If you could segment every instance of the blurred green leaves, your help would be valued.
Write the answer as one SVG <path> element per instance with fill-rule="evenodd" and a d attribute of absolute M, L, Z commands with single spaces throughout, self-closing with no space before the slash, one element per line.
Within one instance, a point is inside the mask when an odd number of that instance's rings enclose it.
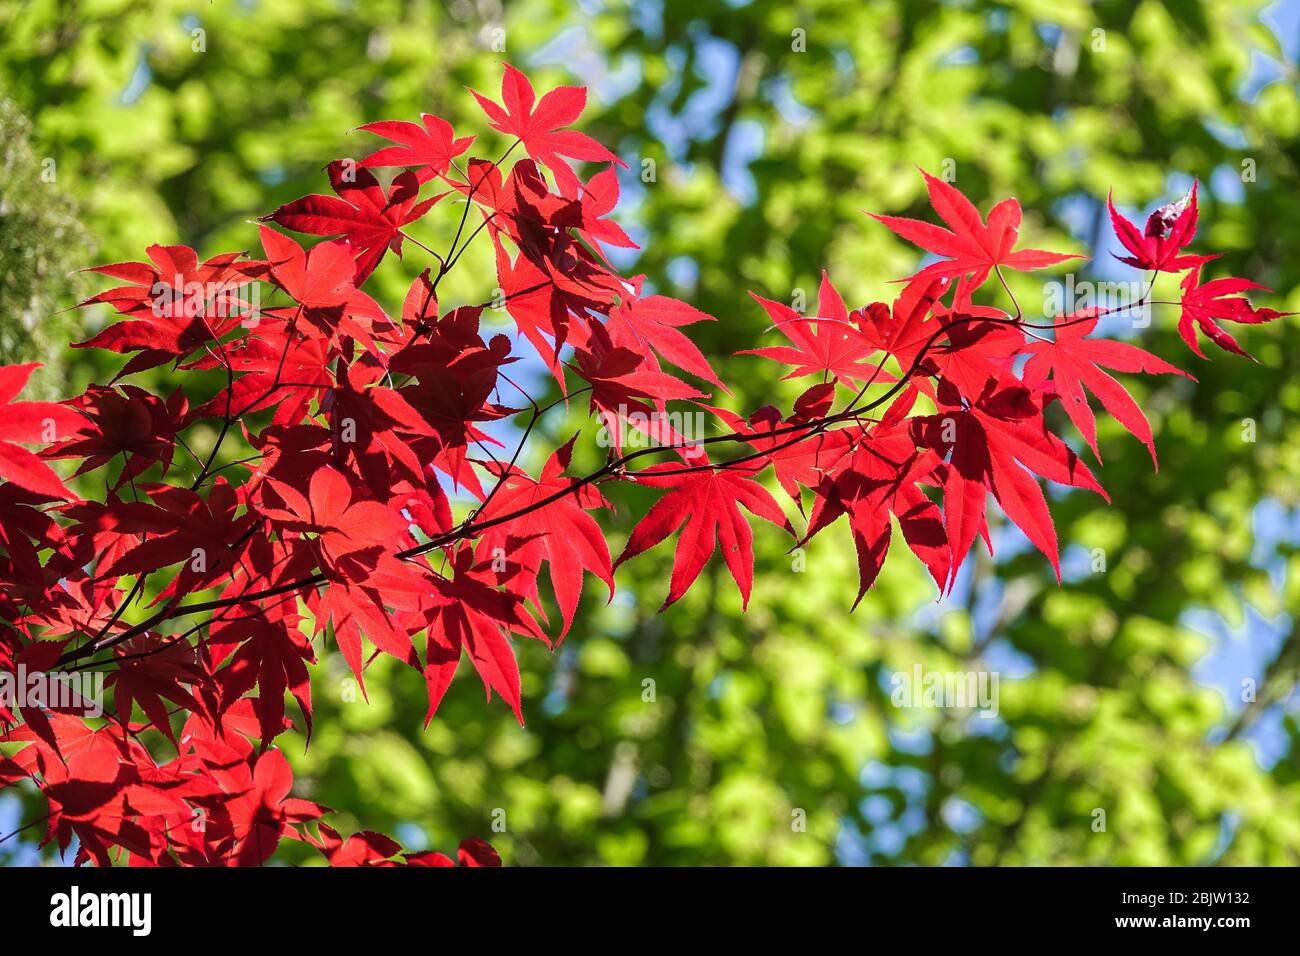
<path fill-rule="evenodd" d="M 1256 521 L 1262 502 L 1294 523 L 1300 500 L 1300 334 L 1293 319 L 1245 333 L 1259 364 L 1188 356 L 1159 308 L 1143 346 L 1192 370 L 1200 382 L 1131 382 L 1154 427 L 1162 468 L 1118 429 L 1100 434 L 1112 507 L 1075 494 L 1054 501 L 1068 578 L 1058 589 L 1043 561 L 998 530 L 996 560 L 979 554 L 952 599 L 939 604 L 924 570 L 900 550 L 856 613 L 846 613 L 857 584 L 848 534 L 819 536 L 797 567 L 778 535 L 758 531 L 755 597 L 746 616 L 724 574 L 658 617 L 672 558 L 667 547 L 644 556 L 611 606 L 592 590 L 562 647 L 520 646 L 527 730 L 469 680 L 455 682 L 427 731 L 420 675 L 378 662 L 367 675 L 368 704 L 331 653 L 315 674 L 316 735 L 288 748 L 306 795 L 352 816 L 342 827 L 379 829 L 442 849 L 479 833 L 517 864 L 894 863 L 1176 864 L 1300 862 L 1300 770 L 1292 694 L 1300 661 L 1297 537 Z M 915 269 L 916 254 L 862 212 L 926 215 L 919 167 L 951 171 L 982 209 L 1013 193 L 1025 207 L 1025 244 L 1096 253 L 1096 279 L 1118 276 L 1102 236 L 1106 192 L 1130 210 L 1202 182 L 1202 247 L 1227 250 L 1221 267 L 1277 288 L 1275 308 L 1300 308 L 1300 111 L 1292 36 L 1279 39 L 1259 18 L 1261 3 L 1188 0 L 728 3 L 429 2 L 34 2 L 0 8 L 0 84 L 35 124 L 30 157 L 52 156 L 97 250 L 76 234 L 53 191 L 1 189 L 38 205 L 0 224 L 6 270 L 0 331 L 31 301 L 43 327 L 76 298 L 60 277 L 81 264 L 137 257 L 148 242 L 185 241 L 206 254 L 249 247 L 254 218 L 325 183 L 316 158 L 365 154 L 375 146 L 356 125 L 435 111 L 468 133 L 482 128 L 463 86 L 495 92 L 502 58 L 593 88 L 585 126 L 629 163 L 623 221 L 645 247 L 629 271 L 719 317 L 691 331 L 737 390 L 735 408 L 791 402 L 798 389 L 740 349 L 759 345 L 767 320 L 744 293 L 810 298 L 825 267 L 852 307 L 894 294 L 889 281 Z M 927 670 L 995 669 L 1001 675 L 998 719 L 952 710 L 901 710 L 890 703 L 890 676 L 919 664 Z M 496 280 L 481 248 L 446 282 L 443 306 L 489 298 Z M 409 247 L 407 263 L 386 262 L 376 292 L 392 305 L 422 264 Z M 644 505 L 628 494 L 608 527 L 617 548 Z M 1012 289 L 1029 310 L 1042 308 L 1043 277 L 1014 276 Z M 584 423 L 578 408 L 544 438 L 561 442 Z M 1216 636 L 1188 624 L 1197 608 L 1225 622 Z M 107 379 L 111 370 L 80 364 L 72 377 Z M 580 439 L 575 470 L 600 463 Z M 504 28 L 505 54 L 492 50 L 493 29 Z M 1244 680 L 1255 681 L 1256 701 L 1240 700 Z M 1268 748 L 1246 741 L 1266 726 Z"/>

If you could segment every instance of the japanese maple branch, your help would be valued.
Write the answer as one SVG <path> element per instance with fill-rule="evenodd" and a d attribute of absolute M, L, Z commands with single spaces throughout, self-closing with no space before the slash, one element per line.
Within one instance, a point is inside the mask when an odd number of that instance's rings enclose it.
<path fill-rule="evenodd" d="M 1059 329 L 1140 307 L 1148 303 L 1145 297 L 1140 302 L 1125 306 L 1118 306 L 1064 322 L 1043 325 L 1026 323 L 1021 319 L 962 315 L 940 326 L 919 350 L 907 372 L 885 393 L 862 406 L 858 404 L 871 380 L 863 386 L 848 407 L 834 414 L 778 428 L 762 434 L 735 431 L 690 442 L 670 443 L 628 452 L 551 494 L 513 512 L 463 522 L 455 528 L 426 542 L 398 552 L 393 556 L 400 560 L 408 560 L 465 539 L 476 537 L 486 530 L 531 514 L 606 478 L 624 475 L 627 464 L 649 455 L 726 442 L 752 443 L 755 437 L 770 439 L 791 436 L 790 440 L 733 460 L 688 467 L 682 470 L 724 469 L 764 457 L 841 423 L 859 418 L 863 413 L 879 407 L 899 394 L 921 367 L 928 353 L 945 333 L 960 325 L 971 322 L 988 322 L 1016 327 L 1048 330 Z M 241 596 L 166 607 L 99 647 L 88 645 L 64 656 L 69 662 L 129 639 L 175 617 L 220 610 L 239 602 L 259 601 L 327 583 L 329 578 L 323 571 Z M 886 354 L 877 368 L 877 375 L 888 358 Z M 474 511 L 482 515 L 482 505 Z M 554 407 L 563 397 L 546 408 Z"/>

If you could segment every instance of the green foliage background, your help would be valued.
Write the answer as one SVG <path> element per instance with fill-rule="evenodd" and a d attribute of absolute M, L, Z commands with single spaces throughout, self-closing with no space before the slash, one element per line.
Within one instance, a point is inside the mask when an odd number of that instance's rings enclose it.
<path fill-rule="evenodd" d="M 1295 864 L 1300 862 L 1300 792 L 1296 713 L 1300 594 L 1300 326 L 1290 318 L 1242 336 L 1260 362 L 1194 359 L 1159 309 L 1143 344 L 1194 371 L 1200 382 L 1133 381 L 1157 434 L 1159 474 L 1140 444 L 1112 427 L 1100 436 L 1112 506 L 1075 494 L 1055 502 L 1068 579 L 1058 588 L 1047 564 L 1002 533 L 996 560 L 981 554 L 954 598 L 940 604 L 919 565 L 901 551 L 855 614 L 856 573 L 847 534 L 816 540 L 800 573 L 773 529 L 759 530 L 756 596 L 743 618 L 732 582 L 713 571 L 685 601 L 658 616 L 672 554 L 666 546 L 619 574 L 623 596 L 607 607 L 593 589 L 560 650 L 521 645 L 527 730 L 463 672 L 427 732 L 420 677 L 378 663 L 360 701 L 337 654 L 326 653 L 316 681 L 316 736 L 285 741 L 303 794 L 341 810 L 340 829 L 380 828 L 416 848 L 482 834 L 516 864 Z M 1105 193 L 1134 213 L 1201 180 L 1203 247 L 1226 251 L 1221 267 L 1278 289 L 1273 306 L 1300 310 L 1300 124 L 1294 7 L 1222 0 L 717 3 L 710 0 L 455 2 L 33 0 L 0 4 L 0 90 L 33 124 L 29 144 L 11 159 L 25 121 L 12 109 L 0 113 L 7 160 L 0 188 L 0 344 L 5 362 L 37 354 L 68 365 L 66 389 L 111 376 L 110 358 L 50 349 L 75 297 L 68 270 L 140 256 L 149 242 L 187 242 L 207 255 L 256 243 L 250 220 L 324 184 L 323 162 L 374 148 L 358 124 L 434 111 L 471 133 L 485 128 L 462 86 L 496 92 L 502 58 L 528 69 L 540 87 L 576 80 L 593 88 L 585 127 L 629 162 L 622 219 L 645 248 L 633 270 L 720 319 L 697 335 L 746 409 L 798 394 L 758 360 L 729 353 L 758 344 L 766 322 L 746 290 L 786 301 L 828 269 L 851 306 L 891 295 L 888 280 L 914 270 L 917 257 L 861 210 L 927 216 L 919 174 L 955 162 L 956 183 L 984 209 L 1003 195 L 1019 196 L 1032 245 L 1092 251 L 1103 234 Z M 1001 674 L 1000 717 L 892 707 L 890 674 L 926 670 L 995 669 Z M 444 285 L 443 307 L 490 297 L 495 280 L 482 247 Z M 421 265 L 414 250 L 381 268 L 379 292 L 392 304 Z M 646 504 L 625 495 L 608 528 L 616 548 Z M 1043 277 L 1015 277 L 1014 292 L 1032 310 L 1044 298 Z M 455 224 L 432 216 L 415 234 L 441 249 Z M 1103 245 L 1098 270 L 1079 279 L 1115 277 Z M 41 159 L 56 160 L 55 183 L 39 180 Z M 578 424 L 552 421 L 552 447 Z M 1104 549 L 1106 571 L 1090 573 L 1092 549 Z M 598 461 L 589 436 L 576 467 Z"/>

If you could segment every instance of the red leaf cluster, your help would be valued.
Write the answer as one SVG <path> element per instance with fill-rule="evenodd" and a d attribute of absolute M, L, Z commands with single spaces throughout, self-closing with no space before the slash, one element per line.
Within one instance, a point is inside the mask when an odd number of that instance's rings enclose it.
<path fill-rule="evenodd" d="M 1007 198 L 984 216 L 952 184 L 924 176 L 939 226 L 893 215 L 875 218 L 938 259 L 905 280 L 895 300 L 849 307 L 825 274 L 814 315 L 755 294 L 783 343 L 745 349 L 806 386 L 788 410 L 769 405 L 747 414 L 708 404 L 731 393 L 686 330 L 714 318 L 614 271 L 602 247 L 634 245 L 614 220 L 620 159 L 573 126 L 587 101 L 584 89 L 562 87 L 538 97 L 526 76 L 507 66 L 499 101 L 473 93 L 505 150 L 496 161 L 466 154 L 475 142 L 435 115 L 362 127 L 391 143 L 359 163 L 337 159 L 325 168 L 333 191 L 284 204 L 265 220 L 315 238 L 310 246 L 263 225 L 260 255 L 230 252 L 201 261 L 190 248 L 150 246 L 148 260 L 94 268 L 122 284 L 81 303 L 117 313 L 113 322 L 82 345 L 130 356 L 116 377 L 60 404 L 15 401 L 33 366 L 0 367 L 0 676 L 22 692 L 0 702 L 0 786 L 30 781 L 48 798 L 47 838 L 96 864 L 261 865 L 285 839 L 313 845 L 330 865 L 454 865 L 440 853 L 409 853 L 379 832 L 339 835 L 316 803 L 293 797 L 292 771 L 274 741 L 299 718 L 310 733 L 312 665 L 332 640 L 363 690 L 369 663 L 385 654 L 424 676 L 432 721 L 456 674 L 470 671 L 524 721 L 517 639 L 555 646 L 570 632 L 589 575 L 613 598 L 616 568 L 675 538 L 666 605 L 685 599 L 717 551 L 747 604 L 755 581 L 751 518 L 776 526 L 797 547 L 843 519 L 857 550 L 861 600 L 880 573 L 897 529 L 944 593 L 978 537 L 990 545 L 991 500 L 1057 568 L 1058 541 L 1040 479 L 1106 496 L 1096 476 L 1051 424 L 1068 418 L 1099 460 L 1094 399 L 1155 455 L 1151 425 L 1114 373 L 1186 374 L 1131 344 L 1099 335 L 1103 320 L 1150 304 L 1150 289 L 1135 302 L 1026 321 L 1002 272 L 1044 268 L 1078 256 L 1019 248 L 1020 206 Z M 1249 304 L 1246 279 L 1201 277 L 1212 256 L 1187 253 L 1198 218 L 1196 190 L 1152 215 L 1143 232 L 1110 208 L 1125 262 L 1150 272 L 1183 273 L 1179 331 L 1198 355 L 1197 329 L 1222 348 L 1245 354 L 1220 322 L 1260 323 L 1282 314 Z M 442 310 L 437 287 L 482 232 L 495 259 L 497 299 Z M 609 449 L 602 467 L 573 475 L 577 439 L 547 433 L 546 413 L 582 397 Z M 377 267 L 415 245 L 434 259 L 393 312 L 364 290 Z M 634 487 L 653 498 L 614 561 L 599 521 Z M 514 363 L 530 355 L 553 376 L 561 397 L 544 406 L 512 377 Z M 442 255 L 411 235 L 438 208 L 451 244 Z M 124 379 L 167 363 L 175 386 L 166 398 Z M 460 844 L 461 865 L 499 865 L 495 851 L 474 838 Z M 484 311 L 503 307 L 518 336 L 484 331 Z M 509 418 L 518 441 L 509 455 L 486 426 Z M 105 712 L 84 692 L 88 674 L 107 674 Z M 705 434 L 682 428 L 672 409 L 706 420 Z M 552 455 L 523 455 L 532 440 L 551 438 Z M 82 692 L 55 701 L 48 688 L 76 683 Z M 238 434 L 255 454 L 236 458 L 228 440 Z M 68 462 L 66 485 L 49 462 Z M 580 163 L 602 166 L 584 181 Z M 26 693 L 34 674 L 47 691 Z"/>

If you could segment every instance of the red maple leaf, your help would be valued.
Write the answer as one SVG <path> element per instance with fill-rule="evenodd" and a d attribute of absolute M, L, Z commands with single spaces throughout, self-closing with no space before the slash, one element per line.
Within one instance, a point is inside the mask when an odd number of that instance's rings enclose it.
<path fill-rule="evenodd" d="M 15 482 L 8 481 L 0 484 L 0 544 L 7 553 L 8 560 L 3 572 L 12 576 L 14 584 L 37 588 L 43 596 L 47 583 L 37 549 L 51 548 L 58 554 L 67 554 L 67 540 L 62 528 L 54 519 L 54 515 L 41 510 L 58 499 L 28 491 Z M 75 603 L 76 581 L 69 581 L 67 591 L 70 603 Z M 67 605 L 57 605 L 48 610 L 56 617 L 67 611 Z"/>
<path fill-rule="evenodd" d="M 266 227 L 261 227 L 261 239 L 268 258 L 269 275 L 297 302 L 309 309 L 342 309 L 356 293 L 351 243 L 344 240 L 321 242 L 306 252 L 293 240 Z"/>
<path fill-rule="evenodd" d="M 421 616 L 428 630 L 425 672 L 429 701 L 425 724 L 431 721 L 456 671 L 463 650 L 483 681 L 489 701 L 493 690 L 506 700 L 523 726 L 519 671 L 509 639 L 510 633 L 529 636 L 550 644 L 536 621 L 523 606 L 524 598 L 498 586 L 519 572 L 519 566 L 506 560 L 506 572 L 493 569 L 494 556 L 477 557 L 474 549 L 466 544 L 458 549 L 452 559 L 452 578 L 434 577 L 434 591 Z"/>
<path fill-rule="evenodd" d="M 334 383 L 329 364 L 332 353 L 329 339 L 321 335 L 289 334 L 296 310 L 268 309 L 262 313 L 263 322 L 234 344 L 219 352 L 209 351 L 193 362 L 184 364 L 183 369 L 229 369 L 235 381 L 193 412 L 192 419 L 208 417 L 242 417 L 254 411 L 275 408 L 274 421 L 279 424 L 291 424 L 301 420 L 313 397 L 319 402 Z"/>
<path fill-rule="evenodd" d="M 613 344 L 671 364 L 728 391 L 698 347 L 679 329 L 701 321 L 717 321 L 713 317 L 679 300 L 660 295 L 641 296 L 639 276 L 634 282 L 638 295 L 610 309 L 606 326 Z"/>
<path fill-rule="evenodd" d="M 990 211 L 986 225 L 973 204 L 955 187 L 922 171 L 926 180 L 932 207 L 949 228 L 944 229 L 922 221 L 899 217 L 870 214 L 900 236 L 926 250 L 949 260 L 932 264 L 918 272 L 913 278 L 955 277 L 961 275 L 973 276 L 973 285 L 979 286 L 996 267 L 1003 266 L 1019 270 L 1037 269 L 1082 256 L 1031 249 L 1012 251 L 1018 239 L 1022 215 L 1018 201 L 1012 198 L 1000 202 Z"/>
<path fill-rule="evenodd" d="M 282 731 L 284 720 L 284 694 L 287 689 L 297 701 L 310 736 L 312 724 L 311 685 L 307 665 L 316 663 L 311 643 L 298 627 L 298 614 L 279 605 L 275 614 L 269 615 L 251 607 L 236 608 L 229 621 L 214 623 L 208 642 L 214 669 L 228 660 L 228 665 L 214 672 L 221 691 L 220 709 L 224 713 L 255 686 L 259 691 L 255 710 L 259 722 L 261 739 L 270 741 Z"/>
<path fill-rule="evenodd" d="M 42 402 L 14 402 L 15 398 L 26 384 L 32 372 L 41 363 L 29 363 L 22 365 L 0 366 L 0 476 L 30 491 L 61 499 L 73 497 L 56 473 L 34 454 L 16 443 L 48 443 L 68 437 L 78 431 L 86 423 L 84 418 L 66 406 Z"/>
<path fill-rule="evenodd" d="M 390 324 L 380 307 L 367 295 L 356 288 L 353 244 L 345 239 L 320 242 L 307 251 L 292 239 L 263 225 L 259 234 L 269 260 L 243 266 L 245 270 L 261 278 L 269 277 L 301 306 L 301 314 L 314 326 L 332 338 L 339 332 L 357 339 L 369 350 L 375 351 L 371 330 L 376 321 Z M 288 320 L 291 325 L 299 310 L 295 309 Z"/>
<path fill-rule="evenodd" d="M 619 196 L 619 187 L 616 173 L 612 164 L 592 176 L 588 182 L 582 185 L 581 206 L 581 224 L 574 228 L 595 248 L 598 242 L 621 248 L 639 249 L 639 247 L 616 222 L 606 216 L 616 208 Z"/>
<path fill-rule="evenodd" d="M 1102 367 L 1124 372 L 1189 375 L 1180 369 L 1133 345 L 1101 338 L 1091 339 L 1086 337 L 1094 331 L 1098 320 L 1098 310 L 1094 308 L 1063 317 L 1058 323 L 1054 341 L 1033 340 L 1023 350 L 1032 355 L 1023 372 L 1024 385 L 1033 390 L 1041 390 L 1048 377 L 1068 416 L 1082 434 L 1095 455 L 1101 460 L 1096 439 L 1096 422 L 1085 393 L 1085 385 L 1118 422 L 1146 445 L 1157 468 L 1158 464 L 1150 425 L 1140 407 L 1123 386 L 1104 371 Z"/>
<path fill-rule="evenodd" d="M 614 345 L 605 325 L 592 325 L 590 341 L 575 351 L 576 361 L 569 366 L 591 386 L 590 409 L 597 412 L 616 450 L 622 450 L 625 437 L 625 425 L 629 424 L 658 444 L 675 445 L 685 440 L 673 425 L 671 418 L 660 413 L 666 400 L 698 398 L 701 394 L 679 379 L 662 371 L 651 358 L 632 349 Z M 649 404 L 642 399 L 651 399 L 654 404 Z"/>
<path fill-rule="evenodd" d="M 590 341 L 575 351 L 576 361 L 572 366 L 579 376 L 592 385 L 592 406 L 607 409 L 643 407 L 637 399 L 650 398 L 660 401 L 700 397 L 700 393 L 679 379 L 656 368 L 646 356 L 630 348 L 615 345 L 606 328 L 602 325 L 593 327 Z"/>
<path fill-rule="evenodd" d="M 365 666 L 369 661 L 363 658 L 363 637 L 375 647 L 418 670 L 419 663 L 411 637 L 406 630 L 383 606 L 383 595 L 375 588 L 344 581 L 334 581 L 320 594 L 309 595 L 307 603 L 315 619 L 317 634 L 332 626 L 335 641 L 357 681 L 362 694 L 368 699 L 364 675 Z"/>
<path fill-rule="evenodd" d="M 387 197 L 372 173 L 348 161 L 334 160 L 326 168 L 331 184 L 338 196 L 310 195 L 281 206 L 273 213 L 262 218 L 296 231 L 321 236 L 346 238 L 354 248 L 355 266 L 354 284 L 359 287 L 373 272 L 389 249 L 400 257 L 403 236 L 402 228 L 424 216 L 445 194 L 440 194 L 418 203 L 419 184 L 414 173 L 407 171 L 394 178 Z"/>
<path fill-rule="evenodd" d="M 592 484 L 564 495 L 575 481 L 563 475 L 569 464 L 576 435 L 553 453 L 536 481 L 518 468 L 508 472 L 478 514 L 481 523 L 519 512 L 523 514 L 487 529 L 481 541 L 489 553 L 501 554 L 520 564 L 527 573 L 526 581 L 513 588 L 540 607 L 535 584 L 543 561 L 548 562 L 550 579 L 564 622 L 558 640 L 562 640 L 572 623 L 581 593 L 584 570 L 595 575 L 607 585 L 611 599 L 614 593 L 613 571 L 609 552 L 600 527 L 587 511 L 611 506 Z"/>
<path fill-rule="evenodd" d="M 930 314 L 952 283 L 947 278 L 917 278 L 907 283 L 891 306 L 880 302 L 873 303 L 852 313 L 850 318 L 859 327 L 872 346 L 895 357 L 904 370 L 911 369 L 921 352 L 942 325 Z"/>
<path fill-rule="evenodd" d="M 359 129 L 384 137 L 398 144 L 381 149 L 361 162 L 360 166 L 373 168 L 397 166 L 418 167 L 417 178 L 420 184 L 446 172 L 455 158 L 465 152 L 473 142 L 474 136 L 456 138 L 452 125 L 445 120 L 432 114 L 421 113 L 421 124 L 402 121 L 383 121 L 362 125 Z"/>
<path fill-rule="evenodd" d="M 562 389 L 565 385 L 559 353 L 566 342 L 580 347 L 586 340 L 586 323 L 574 319 L 590 312 L 605 312 L 612 305 L 615 290 L 627 291 L 596 264 L 586 249 L 565 236 L 525 241 L 520 253 L 513 261 L 500 242 L 496 243 L 497 274 L 507 310 L 524 336 L 548 365 Z"/>
<path fill-rule="evenodd" d="M 951 566 L 955 574 L 978 534 L 987 535 L 985 510 L 987 491 L 992 493 L 1008 517 L 1051 562 L 1059 580 L 1058 545 L 1044 493 L 1030 471 L 1059 483 L 1089 489 L 1110 500 L 1087 466 L 1057 437 L 1048 431 L 1042 415 L 1042 399 L 1016 380 L 990 378 L 981 394 L 970 404 L 950 386 L 939 388 L 940 412 L 910 419 L 911 435 L 918 446 L 932 449 L 947 461 L 940 471 L 944 493 L 944 522 L 951 548 Z"/>
<path fill-rule="evenodd" d="M 332 867 L 392 866 L 397 864 L 390 859 L 403 851 L 402 847 L 394 840 L 376 831 L 359 831 L 344 839 L 338 832 L 322 822 L 319 826 L 321 837 L 318 846 Z"/>
<path fill-rule="evenodd" d="M 753 466 L 745 470 L 709 467 L 707 455 L 701 450 L 683 456 L 688 468 L 700 469 L 686 472 L 681 465 L 665 463 L 628 475 L 628 479 L 646 487 L 670 489 L 651 508 L 634 529 L 622 554 L 615 563 L 615 567 L 656 545 L 681 528 L 675 554 L 668 595 L 660 609 L 666 608 L 685 594 L 720 543 L 723 558 L 740 591 L 743 605 L 747 606 L 753 578 L 752 532 L 740 504 L 753 514 L 793 533 L 789 522 L 774 499 L 755 478 Z"/>
<path fill-rule="evenodd" d="M 133 703 L 138 703 L 151 724 L 175 742 L 165 699 L 193 714 L 205 715 L 206 709 L 185 685 L 202 685 L 208 676 L 197 661 L 194 649 L 186 642 L 147 632 L 115 647 L 114 654 L 120 661 L 118 670 L 106 676 L 105 685 L 114 687 L 114 702 L 120 719 L 125 722 L 130 720 Z"/>
<path fill-rule="evenodd" d="M 336 460 L 345 463 L 350 456 L 354 456 L 362 474 L 378 493 L 385 493 L 393 486 L 394 469 L 413 481 L 419 482 L 425 467 L 409 444 L 415 436 L 434 436 L 434 431 L 397 391 L 379 384 L 365 387 L 365 374 L 358 364 L 348 367 L 334 391 L 329 411 Z"/>
<path fill-rule="evenodd" d="M 481 497 L 481 486 L 465 455 L 470 443 L 500 444 L 475 426 L 479 422 L 495 421 L 518 410 L 487 401 L 495 389 L 500 368 L 517 360 L 510 356 L 510 342 L 502 335 L 495 335 L 486 345 L 478 335 L 479 308 L 461 307 L 441 319 L 429 341 L 414 343 L 392 358 L 391 370 L 414 375 L 415 381 L 398 388 L 398 393 L 433 429 L 437 437 L 411 443 L 416 453 L 449 475 L 456 484 Z"/>
<path fill-rule="evenodd" d="M 405 534 L 407 523 L 393 510 L 380 502 L 357 499 L 354 488 L 343 474 L 331 467 L 315 469 L 311 476 L 307 496 L 286 481 L 267 479 L 275 492 L 285 503 L 283 508 L 265 506 L 261 512 L 280 527 L 293 531 L 314 533 L 313 546 L 318 550 L 322 561 L 327 567 L 338 569 L 344 566 L 344 559 L 358 552 L 391 543 Z"/>
<path fill-rule="evenodd" d="M 252 305 L 241 298 L 239 290 L 252 280 L 242 264 L 236 263 L 244 253 L 225 253 L 200 263 L 190 247 L 151 245 L 146 251 L 152 264 L 137 262 L 116 263 L 87 269 L 129 282 L 82 301 L 78 308 L 105 302 L 129 319 L 112 324 L 87 341 L 72 344 L 72 348 L 100 348 L 120 353 L 139 352 L 119 371 L 117 377 L 153 368 L 172 358 L 185 355 L 223 335 L 252 312 Z"/>
<path fill-rule="evenodd" d="M 1107 203 L 1112 225 L 1117 237 L 1130 255 L 1116 258 L 1125 263 L 1146 270 L 1177 272 L 1196 266 L 1213 257 L 1180 254 L 1183 248 L 1191 242 L 1196 232 L 1198 214 L 1197 199 L 1197 185 L 1194 181 L 1192 188 L 1182 199 L 1160 207 L 1151 214 L 1147 221 L 1145 230 L 1141 231 L 1129 220 L 1117 212 L 1109 195 Z"/>
<path fill-rule="evenodd" d="M 109 576 L 145 574 L 185 561 L 180 573 L 157 599 L 207 587 L 231 574 L 240 556 L 247 532 L 258 520 L 257 516 L 246 513 L 238 516 L 237 494 L 223 478 L 218 476 L 206 499 L 188 489 L 164 485 L 144 485 L 139 489 L 150 497 L 154 503 L 137 502 L 111 507 L 94 520 L 99 526 L 134 535 L 144 535 L 145 539 L 124 552 L 104 573 Z"/>
<path fill-rule="evenodd" d="M 78 307 L 105 302 L 124 315 L 157 319 L 184 320 L 204 316 L 226 318 L 248 305 L 237 298 L 237 291 L 250 281 L 235 263 L 244 253 L 224 253 L 200 263 L 194 250 L 186 246 L 166 246 L 155 244 L 145 249 L 151 263 L 125 262 L 92 267 L 86 270 L 126 281 L 128 285 L 113 288 L 84 300 Z M 113 334 L 107 329 L 90 342 L 75 347 L 112 348 L 110 344 L 99 344 L 101 340 L 112 341 L 119 333 Z"/>
<path fill-rule="evenodd" d="M 626 165 L 605 147 L 584 133 L 562 129 L 576 121 L 586 105 L 586 88 L 562 86 L 547 93 L 537 102 L 531 81 L 522 73 L 506 63 L 501 92 L 503 107 L 472 90 L 471 91 L 490 121 L 491 127 L 519 139 L 530 157 L 553 171 L 564 195 L 577 196 L 581 184 L 564 157 L 591 162 L 612 162 L 622 166 Z"/>
<path fill-rule="evenodd" d="M 731 431 L 743 437 L 745 442 L 764 455 L 765 460 L 772 465 L 778 482 L 802 513 L 804 506 L 799 486 L 815 490 L 821 483 L 823 475 L 844 457 L 856 435 L 856 426 L 820 431 L 809 430 L 802 433 L 790 430 L 794 425 L 806 423 L 829 410 L 829 403 L 810 414 L 806 412 L 809 399 L 833 398 L 834 385 L 815 385 L 796 401 L 794 414 L 783 420 L 780 412 L 775 406 L 764 406 L 746 419 L 727 409 L 705 406 L 722 420 Z"/>
<path fill-rule="evenodd" d="M 282 838 L 294 834 L 290 825 L 316 819 L 323 815 L 323 809 L 315 803 L 289 796 L 293 783 L 293 776 L 287 760 L 279 750 L 270 750 L 257 757 L 249 773 L 243 773 L 244 787 L 222 803 L 222 812 L 229 819 L 235 842 L 230 851 L 230 860 L 241 866 L 260 866 L 272 855 Z"/>
<path fill-rule="evenodd" d="M 486 867 L 498 868 L 502 865 L 500 857 L 492 846 L 480 838 L 468 838 L 461 843 L 458 849 L 456 862 L 440 852 L 428 851 L 407 855 L 407 865 L 414 866 L 443 867 L 452 867 L 457 866 L 469 868 Z"/>
<path fill-rule="evenodd" d="M 790 339 L 792 345 L 743 350 L 736 354 L 757 354 L 794 367 L 784 378 L 814 375 L 829 375 L 849 383 L 856 383 L 872 376 L 876 367 L 864 361 L 877 349 L 859 327 L 850 323 L 850 317 L 842 299 L 832 284 L 827 273 L 823 270 L 816 317 L 805 318 L 788 306 L 749 293 L 765 309 L 778 329 Z M 893 378 L 883 372 L 877 380 L 886 381 Z"/>
<path fill-rule="evenodd" d="M 1181 300 L 1182 310 L 1178 327 L 1181 337 L 1198 356 L 1206 358 L 1197 343 L 1196 327 L 1222 349 L 1253 359 L 1217 322 L 1223 320 L 1248 324 L 1265 323 L 1290 314 L 1263 307 L 1255 308 L 1241 293 L 1252 290 L 1272 291 L 1263 286 L 1245 279 L 1230 277 L 1200 283 L 1200 265 L 1191 268 L 1181 283 L 1182 295 Z"/>
<path fill-rule="evenodd" d="M 181 429 L 188 411 L 184 393 L 178 388 L 166 401 L 134 385 L 121 386 L 117 389 L 91 385 L 83 395 L 67 404 L 80 410 L 86 417 L 80 424 L 76 435 L 47 448 L 40 457 L 47 459 L 83 458 L 73 477 L 101 467 L 120 454 L 127 461 L 112 486 L 115 490 L 156 463 L 162 464 L 162 477 L 167 475 L 176 447 L 175 433 Z"/>
<path fill-rule="evenodd" d="M 905 539 L 941 589 L 947 588 L 952 560 L 940 510 L 917 485 L 929 477 L 940 459 L 929 449 L 919 453 L 905 430 L 896 427 L 865 435 L 845 467 L 825 477 L 805 535 L 805 542 L 843 514 L 847 513 L 858 557 L 860 585 L 855 608 L 874 582 L 884 564 L 891 538 L 890 514 L 896 516 Z"/>

